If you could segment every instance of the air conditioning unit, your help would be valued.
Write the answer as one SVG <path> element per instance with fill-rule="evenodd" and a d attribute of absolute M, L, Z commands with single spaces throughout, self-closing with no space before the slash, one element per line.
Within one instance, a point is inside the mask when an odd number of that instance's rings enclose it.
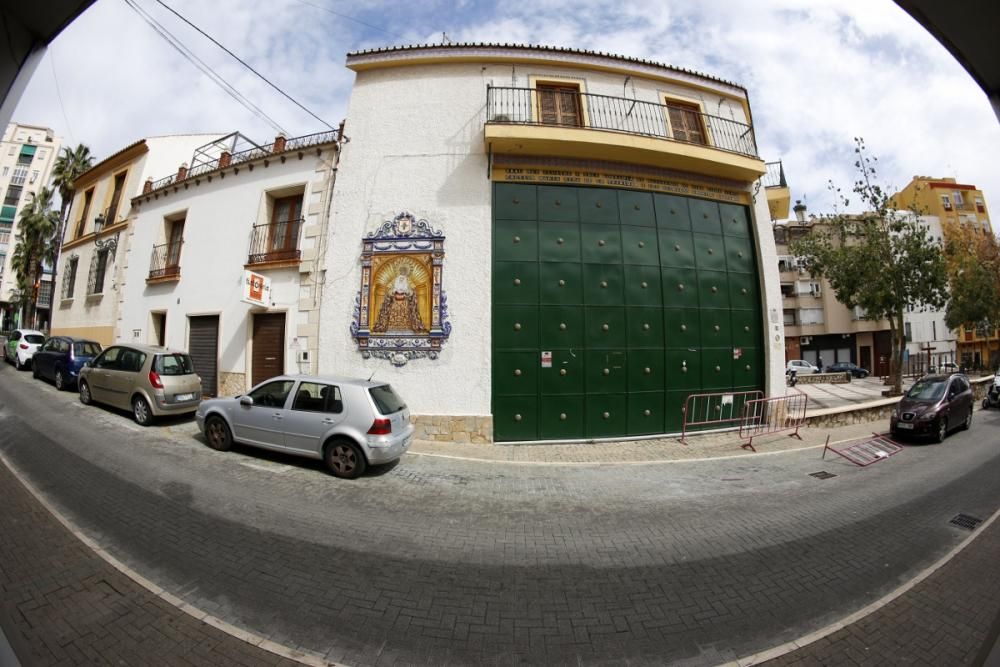
<path fill-rule="evenodd" d="M 811 344 L 812 340 L 811 336 L 801 336 L 800 339 L 800 344 L 803 345 L 807 345 Z"/>

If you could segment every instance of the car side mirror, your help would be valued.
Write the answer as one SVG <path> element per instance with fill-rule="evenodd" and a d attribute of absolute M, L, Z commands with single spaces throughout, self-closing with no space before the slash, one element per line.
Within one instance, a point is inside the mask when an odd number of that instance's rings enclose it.
<path fill-rule="evenodd" d="M 239 398 L 239 402 L 241 406 L 247 407 L 251 407 L 253 404 L 253 400 L 249 395 L 244 395 Z"/>

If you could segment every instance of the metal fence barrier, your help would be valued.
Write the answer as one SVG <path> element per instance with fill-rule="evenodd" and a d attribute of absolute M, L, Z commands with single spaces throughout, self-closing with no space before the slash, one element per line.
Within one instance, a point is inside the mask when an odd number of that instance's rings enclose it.
<path fill-rule="evenodd" d="M 780 397 L 760 398 L 747 401 L 743 407 L 742 419 L 740 421 L 740 438 L 748 441 L 740 446 L 744 449 L 756 451 L 752 444 L 752 438 L 790 430 L 794 431 L 788 436 L 802 439 L 797 431 L 804 422 L 808 396 L 799 390 L 792 388 L 793 392 Z"/>
<path fill-rule="evenodd" d="M 825 459 L 826 452 L 831 451 L 850 461 L 861 468 L 885 459 L 903 450 L 902 446 L 890 439 L 880 434 L 874 434 L 871 438 L 852 442 L 845 446 L 830 446 L 828 435 L 821 459 Z"/>
<path fill-rule="evenodd" d="M 686 434 L 689 427 L 699 427 L 712 426 L 721 427 L 727 424 L 734 427 L 741 421 L 743 407 L 748 401 L 763 399 L 763 392 L 759 390 L 754 391 L 705 393 L 699 394 L 692 394 L 687 397 L 682 411 L 683 415 L 682 432 L 680 442 L 686 445 Z"/>

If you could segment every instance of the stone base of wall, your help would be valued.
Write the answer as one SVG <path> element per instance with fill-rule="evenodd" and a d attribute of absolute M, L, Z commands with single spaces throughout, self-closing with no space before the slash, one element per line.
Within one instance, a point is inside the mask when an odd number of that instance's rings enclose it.
<path fill-rule="evenodd" d="M 851 375 L 846 372 L 841 373 L 825 373 L 797 374 L 796 379 L 797 383 L 806 384 L 813 384 L 828 383 L 835 384 L 848 383 L 852 381 Z"/>
<path fill-rule="evenodd" d="M 436 415 L 411 415 L 411 421 L 415 427 L 415 439 L 421 440 L 484 444 L 492 442 L 492 416 L 458 416 Z"/>
<path fill-rule="evenodd" d="M 243 394 L 247 390 L 246 381 L 246 373 L 239 373 L 221 372 L 219 378 L 218 396 L 234 396 Z"/>

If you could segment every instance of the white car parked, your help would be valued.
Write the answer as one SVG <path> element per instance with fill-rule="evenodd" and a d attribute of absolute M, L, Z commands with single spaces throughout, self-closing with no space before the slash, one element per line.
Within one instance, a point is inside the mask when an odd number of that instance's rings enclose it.
<path fill-rule="evenodd" d="M 799 374 L 808 373 L 819 373 L 820 369 L 816 366 L 804 360 L 789 360 L 786 366 L 786 372 L 794 370 Z"/>
<path fill-rule="evenodd" d="M 9 362 L 14 364 L 18 370 L 23 370 L 41 345 L 45 342 L 45 335 L 40 331 L 29 329 L 17 329 L 12 331 L 3 349 L 4 359 Z"/>

